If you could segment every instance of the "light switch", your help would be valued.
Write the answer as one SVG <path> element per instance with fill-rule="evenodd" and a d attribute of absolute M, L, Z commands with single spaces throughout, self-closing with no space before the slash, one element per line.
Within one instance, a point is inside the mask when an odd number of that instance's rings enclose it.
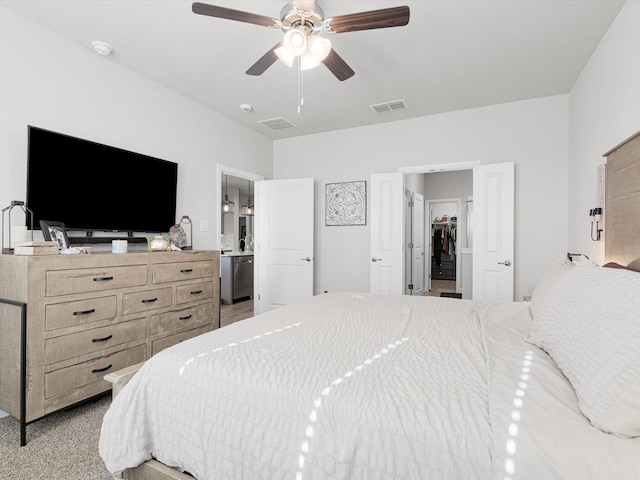
<path fill-rule="evenodd" d="M 204 232 L 208 232 L 210 227 L 209 222 L 208 220 L 200 220 L 200 231 Z"/>

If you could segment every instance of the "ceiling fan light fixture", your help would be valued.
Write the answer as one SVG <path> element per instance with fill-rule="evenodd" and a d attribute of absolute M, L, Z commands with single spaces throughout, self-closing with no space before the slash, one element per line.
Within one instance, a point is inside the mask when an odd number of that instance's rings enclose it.
<path fill-rule="evenodd" d="M 311 51 L 308 49 L 304 54 L 300 56 L 300 70 L 309 70 L 319 66 L 321 62 L 315 58 Z"/>
<path fill-rule="evenodd" d="M 307 41 L 308 45 L 308 49 L 307 50 L 313 57 L 317 62 L 321 62 L 327 57 L 330 52 L 332 47 L 329 39 L 315 35 L 309 37 Z"/>
<path fill-rule="evenodd" d="M 283 41 L 283 46 L 294 56 L 302 55 L 306 51 L 307 47 L 307 36 L 305 31 L 303 27 L 298 27 L 289 30 L 285 35 Z"/>
<path fill-rule="evenodd" d="M 274 52 L 281 61 L 286 65 L 291 68 L 294 62 L 295 56 L 283 45 L 274 50 Z"/>

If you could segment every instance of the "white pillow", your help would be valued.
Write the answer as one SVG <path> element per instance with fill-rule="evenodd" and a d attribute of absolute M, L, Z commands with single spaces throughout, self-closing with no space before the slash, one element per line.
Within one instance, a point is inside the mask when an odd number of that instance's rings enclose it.
<path fill-rule="evenodd" d="M 536 285 L 532 294 L 530 304 L 530 308 L 533 315 L 534 315 L 539 305 L 547 295 L 551 291 L 562 281 L 575 265 L 565 254 L 561 259 L 552 264 L 545 272 Z"/>
<path fill-rule="evenodd" d="M 581 263 L 572 268 L 554 288 L 548 292 L 532 312 L 533 319 L 529 342 L 545 350 L 553 359 L 573 386 L 582 412 L 594 426 L 603 431 L 622 437 L 640 437 L 640 273 L 628 270 L 599 267 L 589 263 Z"/>

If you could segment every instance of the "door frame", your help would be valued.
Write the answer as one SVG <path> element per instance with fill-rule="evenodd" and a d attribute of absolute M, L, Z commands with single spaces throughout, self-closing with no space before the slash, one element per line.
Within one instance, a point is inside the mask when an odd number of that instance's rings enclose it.
<path fill-rule="evenodd" d="M 444 172 L 448 171 L 473 170 L 474 167 L 482 165 L 480 161 L 470 161 L 466 162 L 458 162 L 454 163 L 426 165 L 407 167 L 402 167 L 398 168 L 398 172 L 403 172 L 403 177 L 407 174 L 422 174 Z M 425 254 L 431 251 L 430 224 L 430 204 L 443 201 L 439 199 L 427 200 L 428 192 L 425 192 L 425 237 L 429 238 L 428 242 L 425 240 Z M 460 292 L 461 288 L 460 280 L 460 262 L 456 262 L 456 292 Z M 424 262 L 430 266 L 425 269 L 425 276 L 431 275 L 431 262 Z M 431 278 L 427 276 L 424 286 L 431 290 Z M 461 208 L 460 199 L 453 199 L 448 202 L 458 202 L 458 212 Z M 426 218 L 429 214 L 429 235 L 427 235 L 427 223 Z M 403 249 L 406 244 L 406 238 L 403 238 Z"/>
<path fill-rule="evenodd" d="M 217 232 L 215 243 L 217 249 L 221 251 L 221 233 L 222 215 L 221 208 L 224 176 L 227 175 L 238 177 L 255 182 L 264 180 L 264 176 L 256 174 L 252 172 L 245 171 L 219 163 L 217 163 L 216 186 L 216 204 L 215 209 L 216 227 L 215 231 Z M 257 256 L 260 252 L 254 251 L 254 292 L 259 290 L 258 279 L 256 270 L 257 266 Z M 256 209 L 260 208 L 257 196 L 254 200 L 254 205 Z M 254 314 L 257 314 L 257 303 L 254 301 Z"/>

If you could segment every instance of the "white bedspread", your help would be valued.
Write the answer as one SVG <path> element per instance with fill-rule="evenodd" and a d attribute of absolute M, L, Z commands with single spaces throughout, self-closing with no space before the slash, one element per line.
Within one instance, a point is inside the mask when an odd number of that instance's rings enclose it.
<path fill-rule="evenodd" d="M 187 471 L 198 479 L 420 479 L 591 478 L 587 475 L 562 477 L 572 467 L 557 468 L 565 445 L 544 436 L 523 433 L 523 425 L 535 429 L 552 395 L 542 387 L 537 394 L 540 405 L 529 418 L 526 408 L 531 404 L 531 387 L 522 384 L 523 362 L 532 355 L 534 367 L 546 354 L 524 342 L 520 331 L 528 320 L 528 304 L 479 304 L 465 300 L 428 297 L 384 296 L 356 293 L 325 294 L 200 336 L 167 349 L 148 361 L 116 398 L 104 418 L 99 451 L 109 470 L 115 474 L 152 458 Z M 618 460 L 626 462 L 617 472 L 639 473 L 638 461 L 624 456 L 638 450 L 638 442 L 619 439 L 621 448 L 601 469 Z M 593 429 L 574 409 L 571 386 L 561 397 L 563 419 L 591 434 Z M 568 387 L 562 375 L 546 366 L 544 375 L 555 377 L 549 385 Z M 517 408 L 522 418 L 512 419 L 515 397 L 523 400 Z M 599 437 L 593 445 L 609 447 L 609 439 Z M 515 422 L 521 431 L 514 437 L 510 427 Z M 575 446 L 569 457 L 580 457 Z"/>

